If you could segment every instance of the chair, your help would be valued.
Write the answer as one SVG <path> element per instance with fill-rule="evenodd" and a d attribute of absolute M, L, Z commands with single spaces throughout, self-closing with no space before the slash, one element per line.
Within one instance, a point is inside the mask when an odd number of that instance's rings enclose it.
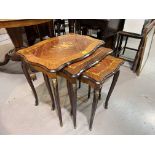
<path fill-rule="evenodd" d="M 123 29 L 124 21 L 124 19 L 70 19 L 69 22 L 69 32 L 74 33 L 72 32 L 77 33 L 85 35 L 91 35 L 89 36 L 95 37 L 104 41 L 105 43 L 105 47 L 113 49 L 117 32 Z"/>
<path fill-rule="evenodd" d="M 143 30 L 145 26 L 148 22 L 151 22 L 149 21 L 144 20 L 146 19 L 141 19 L 137 20 L 128 19 L 124 21 L 126 22 L 125 23 L 124 26 L 123 31 L 119 31 L 117 34 L 116 44 L 115 51 L 115 55 L 116 57 L 120 57 L 130 62 L 133 62 L 132 68 L 131 68 L 132 70 L 134 66 L 138 55 L 138 51 L 139 52 L 141 47 L 143 43 Z M 138 47 L 138 48 L 129 47 L 127 46 L 129 38 L 132 38 L 140 40 Z M 129 58 L 124 56 L 126 49 L 133 50 L 131 51 L 136 51 L 136 55 L 134 59 Z M 124 45 L 122 48 L 122 44 L 124 39 L 125 39 Z"/>
<path fill-rule="evenodd" d="M 57 34 L 57 36 L 61 35 L 62 32 L 64 36 L 65 32 L 65 20 L 60 19 L 56 19 L 54 22 L 54 26 L 55 34 Z"/>

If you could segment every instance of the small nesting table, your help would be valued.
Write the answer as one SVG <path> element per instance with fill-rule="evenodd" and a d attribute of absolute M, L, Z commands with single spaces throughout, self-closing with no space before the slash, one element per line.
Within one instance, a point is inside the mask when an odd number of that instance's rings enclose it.
<path fill-rule="evenodd" d="M 65 35 L 48 39 L 32 46 L 24 49 L 19 50 L 17 53 L 21 58 L 23 71 L 35 97 L 35 102 L 37 106 L 38 104 L 38 98 L 34 87 L 28 72 L 28 67 L 30 66 L 34 68 L 35 70 L 40 71 L 43 73 L 46 84 L 51 95 L 51 98 L 54 104 L 52 104 L 53 110 L 55 105 L 56 107 L 61 127 L 63 125 L 62 120 L 60 104 L 59 93 L 58 88 L 57 73 L 65 67 L 66 67 L 71 64 L 82 60 L 90 56 L 100 47 L 104 45 L 104 42 L 100 40 L 92 38 L 88 36 L 81 35 L 75 34 L 67 34 L 69 35 Z M 52 90 L 50 90 L 48 78 L 51 78 L 52 84 Z M 91 66 L 91 59 L 89 59 L 89 66 Z"/>
<path fill-rule="evenodd" d="M 70 65 L 69 66 L 64 68 L 61 72 L 58 73 L 59 75 L 66 78 L 67 79 L 67 83 L 68 93 L 71 105 L 71 114 L 73 114 L 73 120 L 74 128 L 76 128 L 76 116 L 77 98 L 77 80 L 80 80 L 79 77 L 84 71 L 89 70 L 89 69 L 97 64 L 108 55 L 112 53 L 112 49 L 103 47 L 99 47 L 94 53 L 88 57 L 80 61 Z"/>

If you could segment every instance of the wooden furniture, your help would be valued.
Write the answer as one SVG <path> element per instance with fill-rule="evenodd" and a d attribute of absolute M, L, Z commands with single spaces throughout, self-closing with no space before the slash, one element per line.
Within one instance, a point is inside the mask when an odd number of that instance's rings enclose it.
<path fill-rule="evenodd" d="M 104 42 L 103 41 L 86 36 L 75 34 L 67 34 L 69 35 L 65 35 L 48 39 L 32 46 L 18 51 L 17 54 L 21 57 L 22 61 L 23 70 L 27 79 L 28 82 L 31 87 L 34 94 L 35 98 L 36 105 L 38 105 L 38 98 L 35 89 L 27 71 L 28 67 L 28 65 L 31 66 L 38 71 L 39 71 L 43 72 L 46 83 L 48 85 L 48 89 L 51 94 L 51 99 L 52 99 L 57 109 L 60 123 L 61 127 L 62 125 L 62 120 L 59 95 L 58 89 L 57 74 L 58 71 L 71 64 L 84 59 L 88 57 L 95 52 L 95 50 L 104 44 Z M 51 93 L 50 86 L 48 81 L 47 78 L 51 78 L 52 82 L 52 88 L 53 92 Z"/>
<path fill-rule="evenodd" d="M 10 59 L 14 60 L 18 60 L 18 58 L 16 54 L 14 53 L 18 50 L 24 47 L 23 43 L 22 32 L 22 27 L 35 26 L 37 31 L 39 35 L 39 37 L 42 41 L 38 27 L 38 25 L 45 23 L 48 23 L 49 27 L 49 33 L 51 38 L 54 34 L 53 33 L 53 29 L 52 20 L 48 19 L 27 19 L 23 20 L 19 19 L 20 20 L 0 20 L 0 28 L 6 28 L 7 31 L 15 47 L 15 49 L 10 52 L 8 52 L 7 56 L 6 54 L 6 59 L 3 61 L 6 63 L 2 63 L 3 65 L 6 64 L 9 60 Z"/>
<path fill-rule="evenodd" d="M 133 62 L 133 65 L 131 69 L 133 69 L 133 68 L 135 64 L 135 60 L 137 59 L 138 53 L 140 50 L 143 40 L 143 30 L 142 32 L 144 25 L 145 19 L 139 19 L 135 20 L 131 19 L 126 19 L 125 22 L 124 26 L 123 31 L 119 31 L 117 34 L 117 38 L 116 42 L 117 42 L 115 51 L 115 55 L 118 57 L 120 57 L 120 56 L 126 60 L 130 62 Z M 137 49 L 136 48 L 128 47 L 127 45 L 129 37 L 130 38 L 132 38 L 140 40 L 139 45 Z M 127 57 L 124 57 L 124 54 L 126 49 L 133 50 L 131 51 L 136 51 L 136 55 L 134 60 L 131 59 Z M 125 40 L 124 47 L 122 47 L 122 44 L 125 37 Z"/>
<path fill-rule="evenodd" d="M 137 69 L 137 63 L 142 49 L 145 43 L 146 34 L 147 30 L 146 30 L 149 25 L 152 25 L 153 27 L 152 20 L 139 19 L 135 20 L 131 19 L 126 19 L 125 22 L 124 26 L 123 31 L 119 31 L 117 34 L 116 46 L 115 51 L 115 55 L 118 57 L 120 57 L 130 62 L 133 62 L 133 64 L 131 68 L 135 73 Z M 130 38 L 138 39 L 139 41 L 139 43 L 138 48 L 128 47 L 127 45 L 129 37 Z M 125 52 L 126 49 L 133 50 L 131 51 L 136 51 L 136 54 L 134 59 L 129 58 L 124 56 Z M 122 48 L 122 44 L 125 37 L 125 42 L 123 47 Z"/>
<path fill-rule="evenodd" d="M 57 33 L 57 36 L 61 35 L 61 32 L 64 36 L 65 32 L 65 20 L 63 19 L 56 19 L 54 20 L 54 24 L 55 36 Z"/>
<path fill-rule="evenodd" d="M 59 74 L 67 79 L 67 83 L 68 93 L 70 99 L 72 110 L 73 118 L 74 128 L 76 128 L 76 119 L 77 99 L 77 79 L 78 79 L 83 82 L 89 84 L 89 88 L 88 99 L 90 96 L 91 87 L 93 87 L 96 93 L 98 92 L 99 97 L 101 97 L 101 92 L 102 86 L 105 80 L 113 75 L 115 75 L 110 89 L 107 98 L 105 106 L 106 109 L 108 106 L 108 101 L 115 85 L 118 77 L 119 71 L 118 71 L 120 66 L 123 62 L 122 60 L 108 55 L 112 53 L 112 50 L 107 48 L 101 47 L 99 48 L 98 48 L 94 54 L 87 58 L 79 62 L 72 64 L 67 67 L 64 68 Z M 90 125 L 90 129 L 92 128 L 92 124 L 95 111 L 94 106 L 98 103 L 94 103 L 93 106 Z M 86 66 L 86 62 L 87 64 L 91 58 L 91 64 Z M 94 99 L 95 101 L 93 102 L 97 102 L 98 99 Z"/>
<path fill-rule="evenodd" d="M 112 53 L 112 50 L 108 48 L 100 47 L 94 53 L 88 57 L 78 62 L 72 64 L 67 67 L 66 67 L 61 71 L 57 74 L 67 79 L 68 94 L 70 99 L 72 109 L 73 113 L 73 120 L 74 128 L 76 128 L 76 106 L 77 106 L 75 94 L 77 94 L 77 80 L 82 73 L 92 67 L 98 63 L 108 55 Z"/>
<path fill-rule="evenodd" d="M 105 106 L 104 106 L 107 110 L 108 106 L 108 102 L 114 88 L 118 78 L 119 74 L 119 69 L 123 62 L 123 60 L 111 56 L 107 56 L 107 57 L 100 62 L 100 63 L 93 67 L 83 73 L 80 79 L 83 82 L 88 84 L 89 86 L 89 95 L 87 96 L 90 96 L 90 87 L 93 87 L 94 89 L 94 97 L 92 105 L 92 109 L 91 114 L 89 128 L 91 131 L 92 127 L 92 126 L 98 101 L 101 89 L 102 89 L 103 84 L 109 77 L 114 76 L 113 79 L 112 83 L 110 88 L 105 102 Z"/>
<path fill-rule="evenodd" d="M 139 76 L 142 71 L 146 63 L 149 56 L 152 45 L 153 38 L 155 31 L 155 20 L 152 20 L 151 22 L 146 25 L 143 31 L 143 43 L 140 49 L 140 51 L 138 55 L 133 69 L 134 71 L 135 73 L 136 71 L 137 76 L 138 74 Z"/>
<path fill-rule="evenodd" d="M 132 60 L 126 57 L 121 56 L 121 58 L 123 58 L 128 61 L 131 62 L 133 62 L 132 69 L 131 67 L 132 71 L 135 64 L 137 57 L 139 53 L 137 52 L 139 52 L 143 42 L 143 35 L 140 35 L 132 33 L 121 31 L 119 33 L 118 31 L 117 43 L 116 47 L 115 52 L 116 57 L 120 57 L 121 52 L 123 49 L 122 55 L 124 55 L 126 49 L 127 49 L 131 50 L 136 51 L 136 55 L 134 59 L 135 60 Z M 136 49 L 131 47 L 127 47 L 128 38 L 130 38 L 139 39 L 140 41 L 138 48 L 139 49 Z M 122 46 L 123 38 L 126 37 L 125 42 L 125 44 L 123 48 Z"/>
<path fill-rule="evenodd" d="M 114 47 L 115 39 L 117 32 L 122 30 L 123 28 L 124 23 L 124 19 L 69 19 L 69 31 L 73 33 L 77 33 L 85 35 L 92 35 L 88 33 L 89 28 L 90 29 L 93 30 L 97 30 L 97 38 L 102 40 L 105 41 L 105 47 L 111 48 L 113 49 Z"/>
<path fill-rule="evenodd" d="M 96 108 L 97 106 L 98 100 L 100 97 L 100 93 L 104 82 L 110 77 L 114 75 L 112 83 L 107 96 L 105 104 L 105 108 L 108 108 L 108 102 L 113 90 L 118 78 L 119 74 L 119 69 L 120 65 L 124 62 L 121 59 L 115 58 L 111 56 L 108 56 L 103 59 L 97 64 L 93 67 L 83 72 L 79 79 L 83 82 L 88 84 L 89 86 L 88 99 L 90 96 L 91 87 L 95 88 L 94 89 L 94 97 L 92 106 L 92 110 L 91 115 L 89 128 L 91 131 Z M 68 80 L 67 82 L 68 92 L 70 99 L 74 121 L 74 127 L 76 124 L 76 118 L 77 100 L 77 89 L 75 80 L 75 78 L 73 83 L 73 80 Z M 71 65 L 63 70 L 67 70 L 67 68 L 78 65 L 78 63 Z M 71 76 L 72 72 L 72 71 L 70 73 Z M 108 48 L 107 51 L 109 50 Z M 106 50 L 105 48 L 104 50 Z"/>

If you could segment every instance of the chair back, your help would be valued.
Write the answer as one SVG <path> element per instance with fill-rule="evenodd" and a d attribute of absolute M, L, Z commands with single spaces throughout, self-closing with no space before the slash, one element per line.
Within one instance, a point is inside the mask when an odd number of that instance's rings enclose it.
<path fill-rule="evenodd" d="M 137 34 L 141 35 L 142 33 L 145 21 L 145 19 L 126 19 L 124 25 L 123 31 Z"/>

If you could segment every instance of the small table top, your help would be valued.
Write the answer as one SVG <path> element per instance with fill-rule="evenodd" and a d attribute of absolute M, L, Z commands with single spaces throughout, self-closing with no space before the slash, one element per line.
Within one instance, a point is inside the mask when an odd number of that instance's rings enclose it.
<path fill-rule="evenodd" d="M 85 71 L 80 78 L 81 81 L 88 84 L 92 87 L 96 89 L 96 88 L 99 89 L 101 88 L 106 79 L 113 75 L 118 71 L 120 67 L 124 62 L 122 59 L 113 57 L 114 56 L 109 55 L 106 57 L 96 65 L 93 67 Z"/>
<path fill-rule="evenodd" d="M 94 53 L 96 49 L 103 45 L 105 43 L 101 40 L 95 39 L 91 37 L 82 35 L 74 34 L 67 34 L 69 35 L 65 35 L 48 39 L 44 41 L 38 43 L 30 47 L 23 49 L 20 50 L 16 53 L 18 54 L 29 64 L 30 64 L 35 67 L 39 67 L 44 70 L 51 73 L 55 73 L 61 69 L 71 64 L 84 59 Z"/>
<path fill-rule="evenodd" d="M 103 47 L 98 48 L 91 56 L 90 56 L 86 58 L 85 59 L 78 62 L 72 64 L 67 67 L 66 66 L 63 70 L 64 73 L 73 78 L 77 78 L 82 73 L 86 70 L 92 67 L 98 63 L 108 55 L 110 55 L 112 53 L 112 49 Z"/>

